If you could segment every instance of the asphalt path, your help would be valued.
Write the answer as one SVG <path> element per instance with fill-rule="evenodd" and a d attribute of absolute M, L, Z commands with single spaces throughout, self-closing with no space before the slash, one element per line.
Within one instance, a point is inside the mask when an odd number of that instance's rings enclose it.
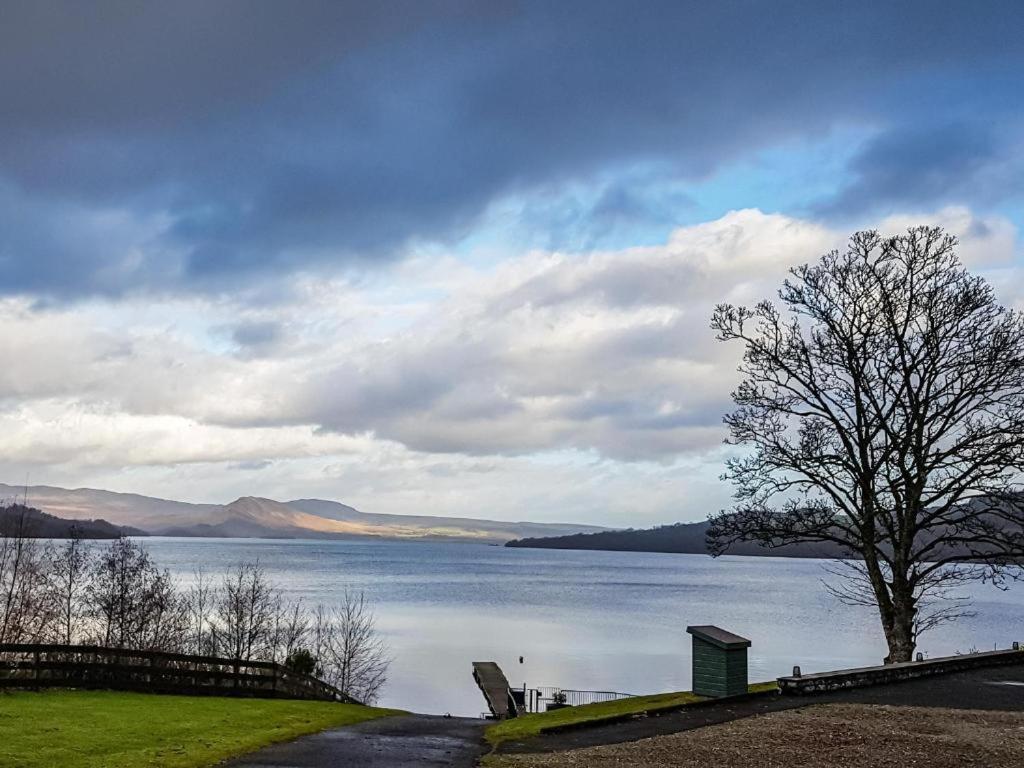
<path fill-rule="evenodd" d="M 481 719 L 451 718 L 423 715 L 404 715 L 377 719 L 351 726 L 329 730 L 265 748 L 227 763 L 234 768 L 348 768 L 404 768 L 414 766 L 452 766 L 456 768 L 473 768 L 484 751 L 483 732 L 488 722 Z"/>
<path fill-rule="evenodd" d="M 764 696 L 684 709 L 658 716 L 642 717 L 611 725 L 584 728 L 502 744 L 501 752 L 543 752 L 625 742 L 683 731 L 761 714 L 827 703 L 852 703 L 966 709 L 1024 711 L 1024 665 L 980 669 L 880 686 L 804 696 Z M 413 766 L 452 766 L 456 768 L 473 768 L 486 750 L 483 735 L 487 720 L 418 715 L 405 715 L 378 719 L 352 726 L 333 729 L 260 750 L 226 764 L 235 768 L 405 768 Z"/>

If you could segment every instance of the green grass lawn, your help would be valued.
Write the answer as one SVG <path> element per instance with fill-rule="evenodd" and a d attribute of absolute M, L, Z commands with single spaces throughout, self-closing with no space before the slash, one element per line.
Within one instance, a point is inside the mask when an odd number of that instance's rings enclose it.
<path fill-rule="evenodd" d="M 639 696 L 611 701 L 566 708 L 504 720 L 489 727 L 486 732 L 486 738 L 494 746 L 509 740 L 517 741 L 539 735 L 546 729 L 557 726 L 600 721 L 605 719 L 647 712 L 651 713 L 701 701 L 706 699 L 687 691 Z M 775 681 L 750 685 L 748 689 L 751 693 L 767 692 L 778 689 Z"/>
<path fill-rule="evenodd" d="M 154 765 L 163 768 L 192 768 L 212 765 L 220 760 L 284 740 L 336 726 L 351 724 L 399 712 L 355 705 L 324 702 L 159 695 L 111 692 L 54 691 L 38 693 L 30 692 L 0 693 L 0 766 L 7 768 L 131 768 Z"/>

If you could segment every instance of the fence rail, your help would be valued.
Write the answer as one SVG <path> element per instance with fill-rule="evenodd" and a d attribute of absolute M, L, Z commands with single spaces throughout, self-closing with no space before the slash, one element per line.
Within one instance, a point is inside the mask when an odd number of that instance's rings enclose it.
<path fill-rule="evenodd" d="M 359 703 L 336 688 L 317 678 L 294 671 L 274 662 L 233 660 L 228 658 L 80 645 L 0 644 L 0 689 L 19 688 L 38 689 L 52 687 L 106 689 L 201 695 L 303 699 Z"/>
<path fill-rule="evenodd" d="M 527 709 L 534 712 L 543 711 L 547 704 L 557 702 L 570 706 L 576 706 L 635 697 L 633 694 L 611 691 L 602 691 L 567 689 L 550 686 L 542 686 L 527 689 L 525 696 Z"/>

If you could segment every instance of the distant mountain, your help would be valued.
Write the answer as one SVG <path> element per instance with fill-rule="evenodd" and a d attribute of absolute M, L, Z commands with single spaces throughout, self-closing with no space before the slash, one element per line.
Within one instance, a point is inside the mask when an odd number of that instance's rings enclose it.
<path fill-rule="evenodd" d="M 58 517 L 77 520 L 102 518 L 120 526 L 131 526 L 155 535 L 219 537 L 318 538 L 373 537 L 505 543 L 508 539 L 606 530 L 597 526 L 554 523 L 502 522 L 482 519 L 367 513 L 337 502 L 315 499 L 303 499 L 287 502 L 255 497 L 242 497 L 228 504 L 197 504 L 94 489 L 67 489 L 49 486 L 18 487 L 0 484 L 0 499 L 14 500 L 27 496 L 30 505 Z"/>
<path fill-rule="evenodd" d="M 187 525 L 202 521 L 204 515 L 213 516 L 221 506 L 212 504 L 193 504 L 130 494 L 91 489 L 67 489 L 49 486 L 13 486 L 0 484 L 0 499 L 9 500 L 24 499 L 28 505 L 62 518 L 79 519 L 102 518 L 119 525 L 131 525 L 149 532 L 156 532 L 179 521 Z"/>
<path fill-rule="evenodd" d="M 608 529 L 598 526 L 562 523 L 540 523 L 524 521 L 511 522 L 464 518 L 445 518 L 423 515 L 399 515 L 376 513 L 366 513 L 341 503 L 314 499 L 301 499 L 286 502 L 287 506 L 329 519 L 370 526 L 386 526 L 399 524 L 408 531 L 429 529 L 434 537 L 449 538 L 462 538 L 468 535 L 474 538 L 498 541 L 530 536 L 560 536 L 569 534 L 599 532 Z"/>
<path fill-rule="evenodd" d="M 20 504 L 12 504 L 0 507 L 0 531 L 13 533 L 17 531 L 31 538 L 71 538 L 73 534 L 83 539 L 113 539 L 125 535 L 144 535 L 143 531 L 130 527 L 114 525 L 102 519 L 86 520 L 66 520 Z"/>
<path fill-rule="evenodd" d="M 538 538 L 527 538 L 509 541 L 505 546 L 510 547 L 589 550 L 629 551 L 694 554 L 707 554 L 705 538 L 709 523 L 702 521 L 693 523 L 680 523 L 647 529 L 631 529 Z M 827 558 L 844 557 L 843 550 L 834 545 L 822 543 L 791 545 L 770 549 L 753 542 L 741 542 L 730 547 L 728 554 L 740 555 Z"/>

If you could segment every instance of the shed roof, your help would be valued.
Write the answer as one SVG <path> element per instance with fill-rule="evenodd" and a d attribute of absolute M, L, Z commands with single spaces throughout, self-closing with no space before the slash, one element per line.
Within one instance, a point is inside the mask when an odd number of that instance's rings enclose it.
<path fill-rule="evenodd" d="M 687 633 L 719 647 L 729 650 L 750 647 L 752 641 L 713 625 L 698 625 L 686 627 Z"/>

